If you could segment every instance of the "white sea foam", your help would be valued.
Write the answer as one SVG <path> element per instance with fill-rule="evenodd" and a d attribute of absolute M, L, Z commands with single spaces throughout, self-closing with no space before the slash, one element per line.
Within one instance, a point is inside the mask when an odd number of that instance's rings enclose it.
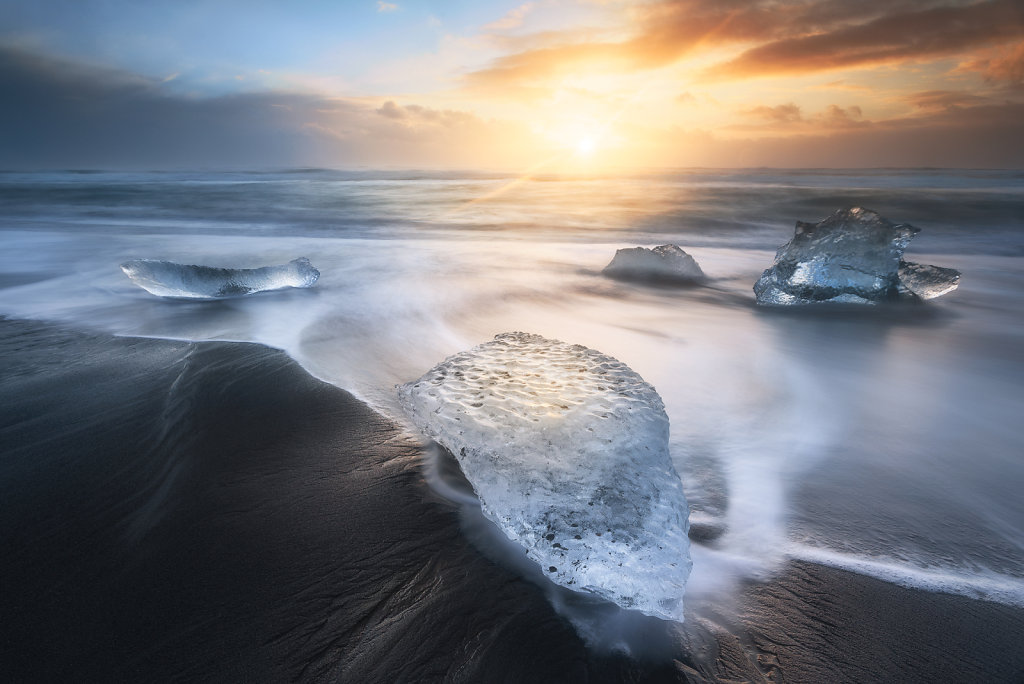
<path fill-rule="evenodd" d="M 838 552 L 823 548 L 794 544 L 787 547 L 788 557 L 795 559 L 838 568 L 865 575 L 905 587 L 940 593 L 952 594 L 1024 608 L 1024 577 L 1013 577 L 989 571 L 971 571 L 939 567 L 927 568 L 916 567 L 904 562 L 871 559 Z"/>
<path fill-rule="evenodd" d="M 935 226 L 952 207 L 940 202 L 929 220 L 917 218 L 917 188 L 946 183 L 942 174 L 910 175 L 784 174 L 780 183 L 731 176 L 725 184 L 702 178 L 525 183 L 489 202 L 474 204 L 445 224 L 431 220 L 502 184 L 497 179 L 297 184 L 311 205 L 282 218 L 275 207 L 238 221 L 235 210 L 261 198 L 261 179 L 223 208 L 214 201 L 174 211 L 161 194 L 145 225 L 137 224 L 127 201 L 75 210 L 41 204 L 5 213 L 0 254 L 0 315 L 50 320 L 122 334 L 180 339 L 252 341 L 285 350 L 315 376 L 346 389 L 396 420 L 405 420 L 392 390 L 442 359 L 504 330 L 525 330 L 586 345 L 623 361 L 659 390 L 672 426 L 670 453 L 693 510 L 722 531 L 712 542 L 690 545 L 694 563 L 686 596 L 709 596 L 735 578 L 769 576 L 784 563 L 794 526 L 811 545 L 835 544 L 866 563 L 857 572 L 882 573 L 873 563 L 888 557 L 895 568 L 996 581 L 1024 564 L 1024 507 L 1016 484 L 1024 479 L 1021 433 L 1024 326 L 1024 264 L 1011 218 L 970 233 Z M 956 294 L 936 301 L 927 316 L 872 314 L 855 319 L 756 311 L 749 286 L 792 232 L 791 219 L 808 215 L 805 203 L 852 184 L 903 208 L 891 212 L 928 228 L 915 243 L 915 259 L 961 269 L 966 277 Z M 117 266 L 141 254 L 159 254 L 180 263 L 234 264 L 244 268 L 285 262 L 297 253 L 308 254 L 323 273 L 315 288 L 202 303 L 155 299 L 131 284 Z M 667 290 L 601 278 L 598 272 L 620 246 L 683 243 L 713 281 L 709 288 Z M 988 179 L 980 174 L 947 182 L 985 195 L 984 206 L 1020 206 L 1020 179 Z M 770 221 L 756 200 L 765 189 L 800 208 Z M 140 202 L 162 187 L 148 178 L 124 196 Z M 66 197 L 67 179 L 54 195 Z"/>

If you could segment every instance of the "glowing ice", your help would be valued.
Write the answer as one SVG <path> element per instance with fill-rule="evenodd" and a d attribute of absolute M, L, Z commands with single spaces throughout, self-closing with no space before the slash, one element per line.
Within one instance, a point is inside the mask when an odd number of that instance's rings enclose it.
<path fill-rule="evenodd" d="M 687 283 L 703 281 L 705 276 L 702 270 L 693 257 L 676 245 L 668 244 L 649 249 L 642 247 L 619 249 L 611 261 L 602 272 L 606 276 L 624 280 Z"/>
<path fill-rule="evenodd" d="M 283 265 L 248 269 L 233 269 L 194 265 L 188 265 L 156 260 L 134 260 L 120 265 L 125 274 L 138 286 L 157 296 L 172 298 L 193 299 L 220 299 L 288 288 L 307 288 L 315 284 L 321 273 L 309 263 L 309 259 L 302 257 Z"/>
<path fill-rule="evenodd" d="M 419 379 L 399 387 L 400 403 L 419 428 L 454 455 L 479 498 L 484 514 L 548 573 L 550 580 L 574 590 L 591 593 L 624 607 L 669 620 L 683 621 L 683 592 L 689 573 L 688 511 L 680 480 L 668 456 L 669 423 L 658 392 L 625 364 L 591 349 L 516 331 L 499 335 L 492 341 L 446 359 Z"/>
<path fill-rule="evenodd" d="M 823 303 L 872 303 L 906 297 L 933 298 L 956 288 L 960 273 L 953 270 L 902 262 L 903 252 L 919 229 L 907 224 L 894 224 L 872 211 L 861 208 L 839 210 L 817 224 L 797 222 L 794 238 L 778 249 L 774 265 L 765 271 L 754 286 L 758 304 L 783 305 Z"/>

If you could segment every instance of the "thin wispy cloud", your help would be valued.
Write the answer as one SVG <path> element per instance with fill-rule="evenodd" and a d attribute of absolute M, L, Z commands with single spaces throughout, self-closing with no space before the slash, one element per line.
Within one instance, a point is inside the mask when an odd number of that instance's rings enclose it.
<path fill-rule="evenodd" d="M 519 27 L 523 24 L 525 18 L 536 6 L 536 2 L 527 2 L 510 11 L 501 18 L 493 22 L 487 24 L 482 28 L 485 30 L 498 31 L 511 29 Z"/>

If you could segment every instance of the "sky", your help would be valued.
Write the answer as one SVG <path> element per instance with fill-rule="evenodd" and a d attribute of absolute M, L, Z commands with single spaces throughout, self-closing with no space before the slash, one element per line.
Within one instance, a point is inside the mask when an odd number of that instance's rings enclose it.
<path fill-rule="evenodd" d="M 451 0 L 281 0 L 0 0 L 0 169 L 61 168 L 206 168 L 359 167 L 533 169 L 574 172 L 667 167 L 1024 167 L 1024 0 L 545 0 L 498 2 Z"/>

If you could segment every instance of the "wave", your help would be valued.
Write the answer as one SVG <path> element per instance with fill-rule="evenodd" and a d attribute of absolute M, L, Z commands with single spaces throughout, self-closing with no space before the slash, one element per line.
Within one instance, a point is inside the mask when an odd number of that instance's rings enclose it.
<path fill-rule="evenodd" d="M 891 561 L 870 559 L 812 546 L 793 544 L 787 550 L 789 558 L 837 568 L 878 579 L 904 587 L 939 593 L 950 594 L 1024 608 L 1024 579 L 992 572 L 974 571 L 969 575 L 950 568 L 921 568 Z"/>

